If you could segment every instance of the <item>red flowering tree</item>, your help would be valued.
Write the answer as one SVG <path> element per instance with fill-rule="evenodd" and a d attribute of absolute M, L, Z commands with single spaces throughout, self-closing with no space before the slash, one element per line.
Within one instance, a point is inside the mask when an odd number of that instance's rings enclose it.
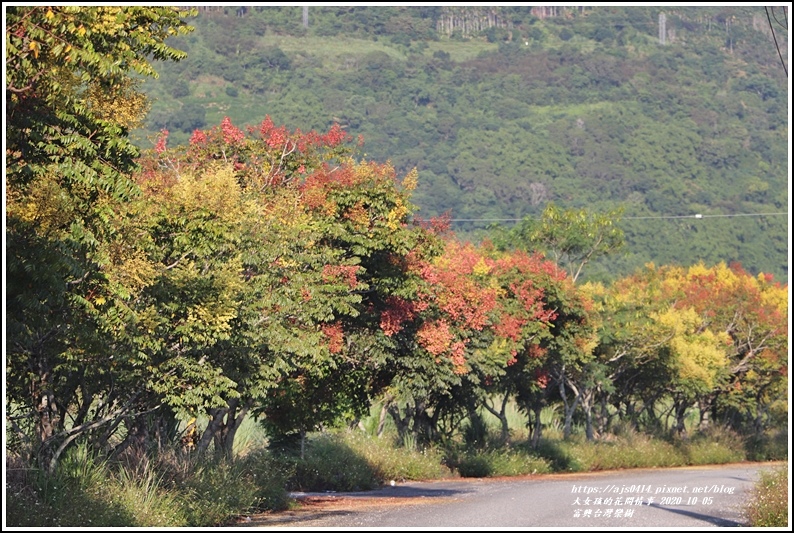
<path fill-rule="evenodd" d="M 347 161 L 352 155 L 351 137 L 337 125 L 332 126 L 326 133 L 302 132 L 298 129 L 290 131 L 284 126 L 276 126 L 268 115 L 257 127 L 249 126 L 244 130 L 233 124 L 226 116 L 219 125 L 207 130 L 195 130 L 191 136 L 187 147 L 182 146 L 167 150 L 168 130 L 162 130 L 155 144 L 154 153 L 156 157 L 145 159 L 147 171 L 151 172 L 158 168 L 176 177 L 183 172 L 205 169 L 215 163 L 221 162 L 231 164 L 242 187 L 263 190 L 301 181 L 324 163 Z"/>
<path fill-rule="evenodd" d="M 199 207 L 193 213 L 176 212 L 163 201 L 158 212 L 171 219 L 159 242 L 169 255 L 162 263 L 194 260 L 198 241 L 216 242 L 207 251 L 215 257 L 226 255 L 236 263 L 242 285 L 228 323 L 228 335 L 206 349 L 197 351 L 189 359 L 231 380 L 233 387 L 203 396 L 201 402 L 183 408 L 205 410 L 212 420 L 198 446 L 204 450 L 214 438 L 217 446 L 230 451 L 235 428 L 250 409 L 265 417 L 271 430 L 277 433 L 304 433 L 345 413 L 354 414 L 369 406 L 369 396 L 378 385 L 378 369 L 388 360 L 390 343 L 379 327 L 381 312 L 396 295 L 409 295 L 415 274 L 409 273 L 407 255 L 421 256 L 432 247 L 433 237 L 426 229 L 408 223 L 413 208 L 408 199 L 417 179 L 414 172 L 399 181 L 391 165 L 354 161 L 348 136 L 336 126 L 324 134 L 291 132 L 266 118 L 259 126 L 242 131 L 225 118 L 219 127 L 195 132 L 188 146 L 169 149 L 162 137 L 146 162 L 139 182 L 155 201 L 187 181 L 196 182 L 196 188 L 214 187 L 213 182 L 223 175 L 229 198 L 237 198 L 236 211 L 217 212 Z M 198 237 L 173 242 L 174 226 L 195 228 Z M 234 228 L 214 229 L 216 221 L 230 219 Z M 192 382 L 193 390 L 210 390 Z M 292 406 L 285 417 L 284 401 Z"/>
<path fill-rule="evenodd" d="M 399 303 L 413 298 L 419 278 L 409 267 L 419 258 L 432 255 L 436 246 L 434 234 L 409 222 L 413 207 L 409 202 L 409 195 L 416 183 L 416 174 L 412 173 L 399 181 L 391 165 L 363 162 L 342 164 L 336 167 L 322 165 L 296 185 L 304 211 L 315 220 L 324 233 L 314 244 L 339 251 L 349 264 L 324 266 L 322 272 L 323 278 L 347 285 L 349 292 L 358 299 L 350 312 L 335 309 L 323 327 L 331 350 L 339 350 L 328 365 L 309 364 L 300 375 L 303 382 L 291 386 L 294 391 L 302 390 L 317 395 L 317 401 L 308 398 L 312 413 L 322 405 L 336 405 L 337 411 L 326 409 L 326 413 L 361 415 L 372 399 L 390 380 L 396 345 L 387 333 L 389 320 L 399 320 Z M 278 396 L 271 396 L 265 405 L 266 420 L 285 422 Z M 313 424 L 331 421 L 312 415 Z M 300 403 L 295 403 L 290 410 L 296 417 Z M 329 394 L 335 397 L 335 402 L 328 402 Z M 279 431 L 288 431 L 283 425 Z"/>
<path fill-rule="evenodd" d="M 382 314 L 381 327 L 386 334 L 398 339 L 404 344 L 403 356 L 395 361 L 391 412 L 401 432 L 410 431 L 426 439 L 433 439 L 441 429 L 438 425 L 447 419 L 449 428 L 464 416 L 472 416 L 481 405 L 502 420 L 503 434 L 508 434 L 505 407 L 509 398 L 528 388 L 542 392 L 549 380 L 550 363 L 545 354 L 548 347 L 554 346 L 560 354 L 569 341 L 555 339 L 555 335 L 570 337 L 570 342 L 581 343 L 581 332 L 573 333 L 568 322 L 585 321 L 584 315 L 572 307 L 578 300 L 564 271 L 551 262 L 522 252 L 498 252 L 489 245 L 477 246 L 449 239 L 442 255 L 431 261 L 417 261 L 411 268 L 420 274 L 423 284 L 413 300 L 393 299 L 389 308 Z M 501 409 L 490 403 L 493 396 L 498 394 L 501 399 Z"/>
<path fill-rule="evenodd" d="M 410 306 L 400 300 L 395 308 L 406 318 L 414 319 L 407 330 L 398 337 L 404 344 L 403 355 L 392 363 L 395 374 L 393 385 L 395 403 L 391 407 L 391 413 L 401 433 L 411 432 L 426 441 L 436 437 L 445 418 L 447 427 L 455 427 L 454 419 L 471 407 L 469 383 L 466 378 L 474 368 L 485 363 L 485 358 L 475 354 L 487 347 L 489 331 L 497 304 L 497 290 L 488 287 L 487 269 L 482 254 L 472 245 L 465 245 L 449 239 L 443 253 L 431 261 L 416 261 L 411 267 L 421 278 L 422 284 Z M 388 314 L 384 323 L 394 331 L 393 314 Z M 498 361 L 500 355 L 494 355 L 493 360 Z"/>
<path fill-rule="evenodd" d="M 509 333 L 508 338 L 516 339 L 518 343 L 503 373 L 494 380 L 495 388 L 502 396 L 503 433 L 505 428 L 504 409 L 508 395 L 515 395 L 520 407 L 527 415 L 532 440 L 536 445 L 541 436 L 540 411 L 550 398 L 552 386 L 556 386 L 566 409 L 566 421 L 579 401 L 575 399 L 567 403 L 566 390 L 577 394 L 581 388 L 580 382 L 592 357 L 591 351 L 594 346 L 594 332 L 591 317 L 591 303 L 574 285 L 572 279 L 555 263 L 538 254 L 531 255 L 518 251 L 504 253 L 497 263 L 495 273 L 500 280 L 506 297 L 505 311 L 496 330 Z M 510 330 L 520 327 L 515 333 Z"/>

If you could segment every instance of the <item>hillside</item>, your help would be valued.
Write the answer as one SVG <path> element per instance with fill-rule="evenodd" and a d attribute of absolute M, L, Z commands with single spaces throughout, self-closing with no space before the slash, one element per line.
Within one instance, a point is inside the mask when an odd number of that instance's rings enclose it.
<path fill-rule="evenodd" d="M 226 115 L 239 125 L 260 122 L 266 115 L 291 129 L 324 129 L 335 122 L 365 141 L 362 158 L 392 162 L 400 174 L 418 167 L 420 184 L 413 198 L 424 218 L 449 212 L 456 232 L 471 240 L 486 237 L 488 225 L 538 215 L 548 203 L 603 211 L 624 205 L 627 254 L 594 266 L 588 274 L 595 279 L 625 274 L 646 263 L 740 262 L 750 273 L 766 272 L 788 281 L 788 79 L 776 47 L 787 58 L 787 14 L 777 7 L 769 19 L 761 6 L 700 8 L 608 7 L 569 8 L 551 7 L 309 7 L 306 20 L 302 7 L 203 8 L 191 23 L 197 30 L 171 43 L 189 54 L 185 61 L 160 66 L 160 79 L 143 85 L 153 102 L 146 129 L 133 132 L 140 147 L 150 147 L 153 134 L 164 127 L 171 132 L 170 142 L 186 142 L 193 129 L 214 126 Z"/>

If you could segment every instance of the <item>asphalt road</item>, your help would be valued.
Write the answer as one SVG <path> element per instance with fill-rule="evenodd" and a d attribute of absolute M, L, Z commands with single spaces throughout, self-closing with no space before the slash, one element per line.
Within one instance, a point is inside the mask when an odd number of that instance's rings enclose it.
<path fill-rule="evenodd" d="M 299 493 L 294 495 L 301 503 L 298 509 L 244 518 L 236 526 L 303 528 L 417 528 L 577 528 L 629 528 L 646 527 L 665 528 L 740 527 L 746 525 L 742 513 L 748 494 L 762 469 L 773 468 L 773 464 L 744 463 L 717 466 L 630 470 L 581 474 L 538 475 L 519 478 L 483 479 L 460 479 L 443 481 L 398 483 L 375 491 L 351 493 Z"/>

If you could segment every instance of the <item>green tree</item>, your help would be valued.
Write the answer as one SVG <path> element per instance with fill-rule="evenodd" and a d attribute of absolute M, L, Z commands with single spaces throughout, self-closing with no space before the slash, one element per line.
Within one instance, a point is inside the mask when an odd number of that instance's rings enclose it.
<path fill-rule="evenodd" d="M 539 220 L 526 217 L 514 228 L 508 232 L 506 243 L 521 249 L 543 251 L 548 257 L 567 270 L 572 280 L 576 282 L 586 265 L 597 258 L 614 253 L 624 246 L 623 231 L 617 226 L 624 210 L 616 209 L 606 213 L 594 213 L 587 209 L 561 209 L 551 202 L 543 212 Z"/>
<path fill-rule="evenodd" d="M 8 399 L 23 410 L 20 428 L 29 423 L 30 450 L 39 455 L 42 467 L 54 468 L 63 449 L 82 433 L 109 426 L 123 414 L 134 411 L 134 392 L 114 390 L 103 370 L 107 365 L 110 346 L 122 341 L 123 323 L 132 319 L 128 304 L 136 289 L 109 275 L 113 243 L 119 243 L 118 206 L 134 197 L 138 190 L 128 175 L 136 166 L 137 149 L 127 139 L 127 131 L 141 118 L 146 106 L 132 79 L 137 76 L 156 76 L 151 60 L 181 60 L 185 55 L 165 44 L 166 38 L 192 30 L 183 20 L 189 13 L 178 8 L 45 6 L 11 6 L 6 10 L 6 196 L 7 278 Z M 110 389 L 121 396 L 108 397 Z"/>

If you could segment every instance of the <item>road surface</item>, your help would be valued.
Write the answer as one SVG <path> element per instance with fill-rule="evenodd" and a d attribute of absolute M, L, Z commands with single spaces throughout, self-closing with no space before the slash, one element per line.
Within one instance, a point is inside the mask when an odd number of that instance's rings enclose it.
<path fill-rule="evenodd" d="M 715 466 L 628 470 L 579 474 L 540 475 L 517 478 L 460 479 L 439 481 L 398 483 L 374 491 L 350 493 L 298 493 L 294 495 L 301 504 L 297 509 L 242 518 L 235 526 L 303 528 L 480 528 L 503 527 L 524 528 L 641 527 L 678 528 L 723 526 L 738 527 L 745 525 L 743 511 L 748 495 L 761 470 L 773 468 L 776 464 L 743 463 Z"/>

